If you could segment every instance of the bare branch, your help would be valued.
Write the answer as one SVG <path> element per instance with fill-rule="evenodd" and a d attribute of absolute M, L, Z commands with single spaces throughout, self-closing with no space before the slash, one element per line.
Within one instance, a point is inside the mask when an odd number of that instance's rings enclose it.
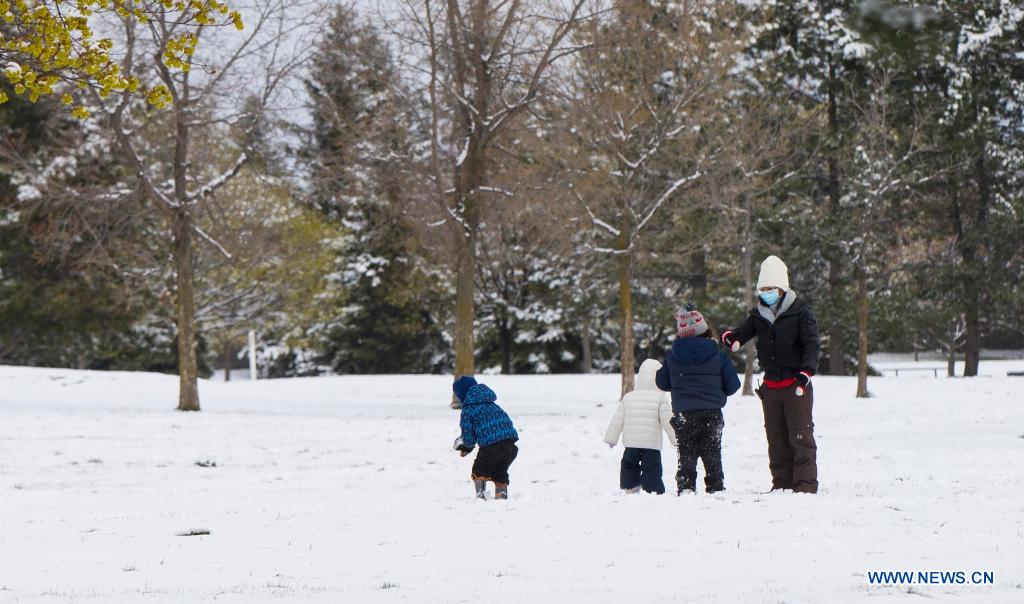
<path fill-rule="evenodd" d="M 226 259 L 230 260 L 234 258 L 223 246 L 201 228 L 197 225 L 193 225 L 193 231 L 200 235 L 205 240 L 218 250 Z"/>
<path fill-rule="evenodd" d="M 688 176 L 678 179 L 669 186 L 662 194 L 651 206 L 644 217 L 638 224 L 634 230 L 632 236 L 635 237 L 639 234 L 665 202 L 669 198 L 682 187 L 694 181 L 704 175 L 699 171 Z"/>
<path fill-rule="evenodd" d="M 199 190 L 187 193 L 187 199 L 190 204 L 194 204 L 212 195 L 237 175 L 241 168 L 249 159 L 246 153 L 242 152 L 231 166 L 225 171 L 202 186 Z"/>

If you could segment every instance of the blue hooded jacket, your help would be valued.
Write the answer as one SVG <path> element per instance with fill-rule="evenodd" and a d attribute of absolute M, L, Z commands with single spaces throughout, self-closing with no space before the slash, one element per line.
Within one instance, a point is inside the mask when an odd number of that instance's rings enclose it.
<path fill-rule="evenodd" d="M 674 340 L 672 348 L 666 355 L 666 362 L 656 375 L 656 384 L 662 391 L 671 391 L 673 413 L 703 409 L 720 409 L 724 407 L 728 396 L 734 394 L 741 386 L 733 363 L 725 353 L 719 351 L 717 346 L 712 340 L 701 337 L 685 337 Z"/>
<path fill-rule="evenodd" d="M 511 439 L 516 442 L 519 438 L 510 418 L 504 410 L 495 403 L 496 395 L 490 388 L 483 384 L 478 384 L 469 388 L 462 403 L 460 423 L 462 444 L 466 447 L 471 448 L 478 444 L 483 447 L 505 440 Z"/>

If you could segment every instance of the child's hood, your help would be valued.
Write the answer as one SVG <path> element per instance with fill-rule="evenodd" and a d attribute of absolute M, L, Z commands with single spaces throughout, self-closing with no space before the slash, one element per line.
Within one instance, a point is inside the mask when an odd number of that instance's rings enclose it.
<path fill-rule="evenodd" d="M 683 338 L 678 338 L 674 340 L 671 353 L 676 361 L 685 366 L 693 366 L 700 365 L 709 361 L 718 353 L 718 349 L 716 345 L 712 340 L 701 337 L 687 337 Z"/>
<path fill-rule="evenodd" d="M 656 374 L 662 367 L 661 363 L 654 359 L 647 359 L 641 364 L 636 379 L 635 390 L 641 390 L 658 391 L 656 384 Z"/>
<path fill-rule="evenodd" d="M 464 407 L 479 404 L 495 402 L 497 398 L 495 393 L 489 387 L 484 384 L 476 384 L 467 391 L 463 405 Z"/>

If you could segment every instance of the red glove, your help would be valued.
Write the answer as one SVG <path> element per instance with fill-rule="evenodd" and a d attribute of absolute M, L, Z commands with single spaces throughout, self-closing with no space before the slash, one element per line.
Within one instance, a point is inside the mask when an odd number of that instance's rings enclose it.
<path fill-rule="evenodd" d="M 804 396 L 806 387 L 811 383 L 812 373 L 806 370 L 801 372 L 796 376 L 797 384 L 795 392 L 797 396 Z"/>
<path fill-rule="evenodd" d="M 721 340 L 724 346 L 735 353 L 739 350 L 740 346 L 739 342 L 735 338 L 733 332 L 730 330 L 725 330 L 721 335 Z"/>

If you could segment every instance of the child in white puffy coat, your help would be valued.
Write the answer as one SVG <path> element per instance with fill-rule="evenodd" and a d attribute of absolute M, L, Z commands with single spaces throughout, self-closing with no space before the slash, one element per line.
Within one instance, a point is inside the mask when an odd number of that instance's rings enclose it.
<path fill-rule="evenodd" d="M 628 492 L 638 492 L 642 487 L 644 491 L 664 494 L 665 488 L 662 477 L 663 468 L 661 460 L 662 432 L 666 433 L 672 446 L 676 448 L 676 435 L 670 424 L 673 408 L 664 393 L 657 388 L 654 376 L 663 365 L 654 359 L 647 359 L 641 366 L 638 372 L 634 391 L 624 394 L 605 436 L 605 442 L 611 447 L 615 447 L 621 433 L 623 443 L 626 448 L 621 461 L 620 487 Z"/>

